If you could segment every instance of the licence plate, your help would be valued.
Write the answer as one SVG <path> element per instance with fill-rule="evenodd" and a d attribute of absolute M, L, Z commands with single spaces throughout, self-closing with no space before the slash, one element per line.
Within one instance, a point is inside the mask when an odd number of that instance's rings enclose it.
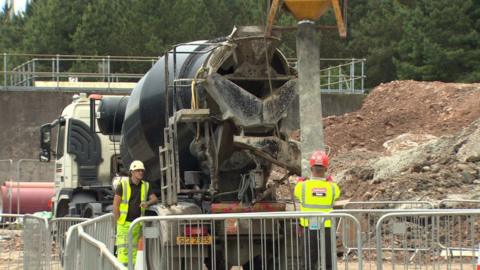
<path fill-rule="evenodd" d="M 176 241 L 177 245 L 211 245 L 212 241 L 212 236 L 199 236 L 193 237 L 177 236 Z"/>

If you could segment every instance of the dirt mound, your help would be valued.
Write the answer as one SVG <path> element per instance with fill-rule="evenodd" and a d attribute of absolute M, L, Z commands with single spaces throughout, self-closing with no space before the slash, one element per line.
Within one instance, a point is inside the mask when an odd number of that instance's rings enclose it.
<path fill-rule="evenodd" d="M 332 160 L 329 172 L 342 189 L 342 199 L 349 199 L 357 201 L 378 200 L 429 200 L 454 199 L 480 199 L 480 142 L 480 84 L 462 84 L 433 82 L 396 81 L 376 87 L 369 95 L 359 111 L 341 116 L 324 118 L 326 144 L 330 147 Z M 281 195 L 286 198 L 289 192 L 287 187 Z"/>
<path fill-rule="evenodd" d="M 327 144 L 332 147 L 334 155 L 331 168 L 331 172 L 342 188 L 344 199 L 361 200 L 438 200 L 450 198 L 457 199 L 479 199 L 480 183 L 480 84 L 459 84 L 432 82 L 398 81 L 381 85 L 369 95 L 360 111 L 339 117 L 326 118 L 326 132 Z"/>
<path fill-rule="evenodd" d="M 427 200 L 431 201 L 445 199 L 480 199 L 480 149 L 472 146 L 480 144 L 480 118 L 455 136 L 446 136 L 426 142 L 410 149 L 396 152 L 390 155 L 385 155 L 378 153 L 355 150 L 352 152 L 339 155 L 333 159 L 338 165 L 332 167 L 332 171 L 343 191 L 343 198 L 362 201 L 371 200 Z M 350 167 L 344 165 L 354 157 Z"/>
<path fill-rule="evenodd" d="M 377 87 L 367 97 L 362 107 L 359 111 L 341 116 L 326 117 L 324 121 L 326 144 L 331 147 L 332 154 L 342 153 L 357 148 L 364 148 L 371 151 L 384 151 L 383 144 L 403 133 L 420 134 L 427 134 L 438 136 L 453 134 L 480 117 L 480 84 L 465 84 L 434 82 L 400 81 L 394 81 Z"/>

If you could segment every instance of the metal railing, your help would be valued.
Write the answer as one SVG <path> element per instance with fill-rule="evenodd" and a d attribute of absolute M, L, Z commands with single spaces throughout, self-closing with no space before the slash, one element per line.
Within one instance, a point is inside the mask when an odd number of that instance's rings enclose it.
<path fill-rule="evenodd" d="M 133 255 L 132 227 L 142 225 L 147 257 L 140 258 L 148 269 L 228 269 L 241 266 L 245 269 L 309 269 L 308 263 L 313 255 L 326 270 L 327 253 L 332 255 L 332 269 L 393 269 L 397 268 L 454 269 L 471 269 L 480 255 L 480 210 L 476 209 L 346 209 L 336 210 L 328 214 L 296 212 L 168 216 L 139 218 L 132 223 L 129 233 L 129 269 L 133 269 Z M 115 235 L 115 224 L 112 213 L 74 225 L 83 220 L 74 218 L 54 219 L 48 225 L 45 218 L 17 215 L 0 215 L 3 219 L 0 234 L 1 252 L 0 269 L 58 269 L 62 266 L 56 258 L 64 258 L 63 269 L 127 269 L 113 256 L 113 246 Z M 319 225 L 318 234 L 312 236 L 312 232 L 298 224 L 302 216 Z M 64 256 L 62 252 L 62 236 L 69 226 Z M 30 245 L 25 248 L 18 236 L 23 226 L 24 239 Z M 327 230 L 324 225 L 327 218 L 335 230 Z M 308 242 L 318 243 L 316 251 Z"/>
<path fill-rule="evenodd" d="M 0 162 L 0 185 L 4 184 L 2 183 L 4 182 L 13 179 L 13 160 L 11 159 L 1 159 Z"/>
<path fill-rule="evenodd" d="M 381 270 L 385 267 L 389 269 L 399 266 L 405 269 L 411 268 L 418 269 L 422 268 L 441 269 L 476 269 L 476 259 L 480 254 L 477 248 L 480 241 L 480 210 L 457 210 L 433 210 L 422 212 L 398 213 L 390 213 L 382 216 L 376 225 L 376 251 L 377 269 Z"/>
<path fill-rule="evenodd" d="M 66 246 L 66 238 L 68 229 L 73 226 L 77 224 L 89 220 L 85 218 L 67 217 L 61 218 L 55 218 L 49 221 L 49 230 L 51 239 L 50 242 L 52 246 L 51 251 L 52 249 L 51 264 L 51 269 L 61 269 L 63 264 L 64 255 Z"/>
<path fill-rule="evenodd" d="M 34 269 L 42 269 L 51 270 L 62 269 L 62 265 L 61 261 L 63 257 L 66 232 L 70 226 L 86 220 L 87 219 L 70 217 L 62 218 L 56 218 L 48 221 L 47 218 L 31 215 L 4 214 L 0 214 L 0 269 L 23 269 L 27 270 Z"/>
<path fill-rule="evenodd" d="M 3 64 L 2 75 L 0 79 L 0 90 L 17 90 L 21 91 L 43 89 L 68 90 L 77 90 L 90 91 L 107 90 L 129 92 L 136 82 L 159 60 L 160 56 L 143 57 L 139 56 L 102 56 L 80 55 L 60 55 L 18 54 L 2 53 L 0 57 Z M 320 60 L 321 88 L 322 92 L 341 93 L 355 93 L 364 94 L 365 66 L 366 59 L 325 58 Z M 297 59 L 288 59 L 290 65 L 295 67 Z"/>
<path fill-rule="evenodd" d="M 441 208 L 453 208 L 472 209 L 470 208 L 479 209 L 480 207 L 480 200 L 476 200 L 456 199 L 443 199 L 445 200 L 441 200 L 438 204 L 440 209 Z"/>
<path fill-rule="evenodd" d="M 346 58 L 320 58 L 320 75 L 321 83 L 320 87 L 322 92 L 329 93 L 362 94 L 365 92 L 364 83 L 366 77 L 365 72 L 365 67 L 366 59 Z M 288 60 L 290 66 L 295 68 L 297 59 L 292 58 Z"/>
<path fill-rule="evenodd" d="M 384 215 L 392 213 L 410 213 L 413 211 L 432 211 L 432 209 L 346 209 L 344 210 L 335 210 L 331 213 L 345 213 L 353 216 L 358 220 L 361 225 L 360 237 L 362 241 L 362 251 L 357 250 L 354 240 L 358 237 L 354 231 L 349 231 L 339 234 L 341 238 L 341 247 L 343 250 L 343 257 L 353 256 L 361 251 L 364 259 L 363 267 L 370 269 L 376 265 L 375 259 L 377 246 L 376 245 L 376 225 L 378 222 Z M 350 222 L 347 220 L 341 220 L 340 223 L 345 223 Z M 352 227 L 346 224 L 343 226 Z"/>
<path fill-rule="evenodd" d="M 348 202 L 344 204 L 344 209 L 434 209 L 435 205 L 431 202 L 427 201 L 351 201 L 353 202 Z"/>
<path fill-rule="evenodd" d="M 64 263 L 66 269 L 79 269 L 92 270 L 115 269 L 127 269 L 113 256 L 115 233 L 115 223 L 113 214 L 108 214 L 86 221 L 70 227 L 67 234 Z"/>
<path fill-rule="evenodd" d="M 134 227 L 142 224 L 145 240 L 145 250 L 148 250 L 148 261 L 144 262 L 150 270 L 161 269 L 315 269 L 311 264 L 316 260 L 323 270 L 331 268 L 327 265 L 330 260 L 332 269 L 353 267 L 360 270 L 362 263 L 361 240 L 358 236 L 355 243 L 360 251 L 356 259 L 351 262 L 347 259 L 340 262 L 332 254 L 337 254 L 336 235 L 338 231 L 355 231 L 356 235 L 360 236 L 360 225 L 354 217 L 348 214 L 338 213 L 330 213 L 271 212 L 269 213 L 209 214 L 150 217 L 139 218 L 132 222 L 129 232 L 129 269 L 134 269 L 132 253 L 134 245 L 132 231 Z M 316 224 L 316 229 L 312 229 L 302 226 L 299 222 L 300 218 L 308 219 L 311 225 Z M 340 219 L 347 219 L 351 222 L 340 224 Z M 328 223 L 333 229 L 340 225 L 337 230 L 330 230 Z"/>
<path fill-rule="evenodd" d="M 131 90 L 133 86 L 158 60 L 158 56 L 151 57 L 133 56 L 103 56 L 81 55 L 60 55 L 14 54 L 3 53 L 0 57 L 2 58 L 3 65 L 0 89 L 11 90 L 59 89 L 80 88 L 86 91 L 98 89 L 115 90 Z"/>
<path fill-rule="evenodd" d="M 54 179 L 54 169 L 51 163 L 41 162 L 37 159 L 25 159 L 23 158 L 16 161 L 16 168 L 15 181 L 20 182 L 52 182 L 52 179 Z M 38 177 L 40 171 L 49 171 L 51 175 L 47 176 L 42 176 L 46 178 L 40 179 L 43 177 Z"/>
<path fill-rule="evenodd" d="M 31 215 L 25 215 L 23 218 L 23 225 L 22 236 L 24 244 L 23 254 L 24 254 L 23 264 L 24 269 L 50 269 L 51 255 L 51 240 L 48 219 Z"/>

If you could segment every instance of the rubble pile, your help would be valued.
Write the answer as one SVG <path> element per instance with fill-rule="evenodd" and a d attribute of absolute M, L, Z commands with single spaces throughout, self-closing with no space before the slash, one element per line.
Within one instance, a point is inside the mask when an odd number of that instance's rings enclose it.
<path fill-rule="evenodd" d="M 330 171 L 343 190 L 342 198 L 354 200 L 422 200 L 461 199 L 480 199 L 480 84 L 461 84 L 434 82 L 396 81 L 380 85 L 367 97 L 361 110 L 338 117 L 329 117 L 324 120 L 327 145 L 331 148 L 332 163 Z"/>
<path fill-rule="evenodd" d="M 383 152 L 385 142 L 405 133 L 416 134 L 427 134 L 437 136 L 449 135 L 459 131 L 480 117 L 480 84 L 464 84 L 433 82 L 401 81 L 395 81 L 378 86 L 367 96 L 361 110 L 341 116 L 334 116 L 325 118 L 324 123 L 326 143 L 331 149 L 333 154 L 345 152 L 358 148 L 364 148 L 368 150 Z"/>

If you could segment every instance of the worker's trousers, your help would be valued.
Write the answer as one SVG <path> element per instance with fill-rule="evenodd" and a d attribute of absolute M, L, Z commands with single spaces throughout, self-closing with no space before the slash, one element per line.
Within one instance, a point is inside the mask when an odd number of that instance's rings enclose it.
<path fill-rule="evenodd" d="M 323 257 L 323 252 L 321 249 L 321 230 L 309 230 L 308 228 L 303 230 L 304 242 L 304 251 L 305 269 L 310 270 L 314 270 L 321 269 L 321 257 Z M 325 241 L 325 264 L 327 270 L 332 270 L 332 258 L 331 245 L 330 228 L 325 228 L 325 233 L 324 237 Z"/>
<path fill-rule="evenodd" d="M 123 224 L 117 224 L 117 235 L 116 239 L 117 253 L 117 257 L 120 262 L 126 265 L 128 264 L 128 232 L 131 222 L 126 222 Z M 132 237 L 132 252 L 133 264 L 135 265 L 136 260 L 138 240 L 139 240 L 141 233 L 141 226 L 139 223 L 134 226 Z"/>

